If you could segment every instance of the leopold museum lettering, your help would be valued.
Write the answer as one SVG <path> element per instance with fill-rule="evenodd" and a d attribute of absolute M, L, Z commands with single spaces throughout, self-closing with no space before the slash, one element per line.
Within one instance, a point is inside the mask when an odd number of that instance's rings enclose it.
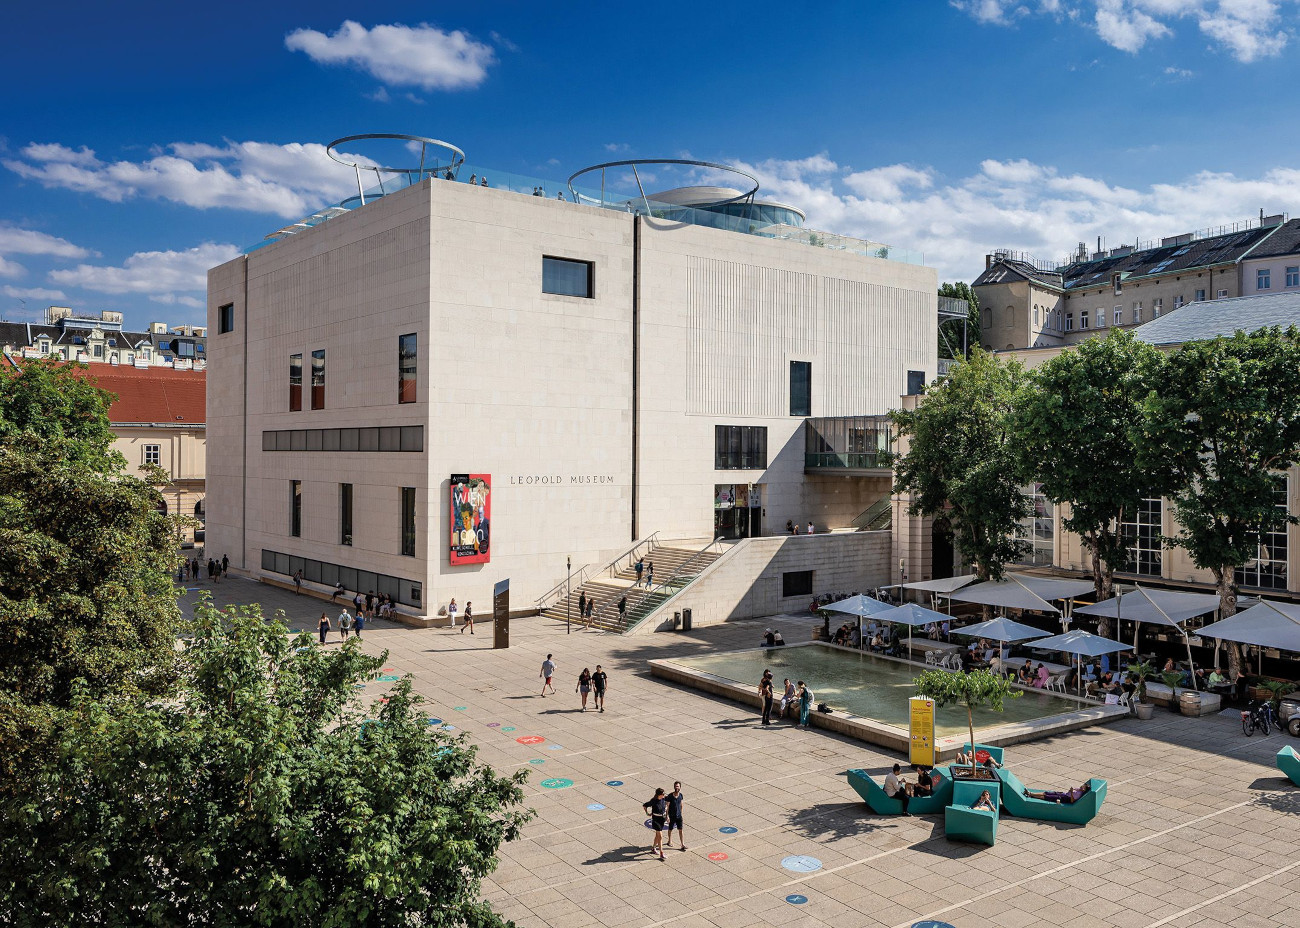
<path fill-rule="evenodd" d="M 615 478 L 610 475 L 597 475 L 583 474 L 561 475 L 529 475 L 521 476 L 513 475 L 509 477 L 509 485 L 516 486 L 551 485 L 570 484 L 612 484 L 616 482 Z"/>

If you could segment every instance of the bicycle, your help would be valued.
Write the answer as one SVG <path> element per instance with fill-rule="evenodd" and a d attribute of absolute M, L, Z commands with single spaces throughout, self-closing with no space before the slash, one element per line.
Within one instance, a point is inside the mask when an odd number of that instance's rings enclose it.
<path fill-rule="evenodd" d="M 1270 723 L 1275 727 L 1281 727 L 1270 701 L 1264 701 L 1241 712 L 1243 731 L 1248 738 L 1258 728 L 1265 737 L 1270 734 Z"/>

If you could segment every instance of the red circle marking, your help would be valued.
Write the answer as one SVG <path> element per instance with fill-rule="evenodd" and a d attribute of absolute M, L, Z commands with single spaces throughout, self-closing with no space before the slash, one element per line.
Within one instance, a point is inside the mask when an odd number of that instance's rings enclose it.
<path fill-rule="evenodd" d="M 712 852 L 707 855 L 708 859 L 712 861 L 719 862 L 728 860 L 729 858 L 727 854 L 722 852 Z"/>
<path fill-rule="evenodd" d="M 532 745 L 544 743 L 546 739 L 542 736 L 530 735 L 526 735 L 515 739 L 518 743 L 526 745 Z"/>

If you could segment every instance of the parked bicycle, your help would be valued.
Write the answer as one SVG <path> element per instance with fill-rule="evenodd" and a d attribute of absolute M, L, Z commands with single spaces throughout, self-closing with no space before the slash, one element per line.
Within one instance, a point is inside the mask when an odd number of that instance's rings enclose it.
<path fill-rule="evenodd" d="M 1281 724 L 1274 709 L 1271 701 L 1262 701 L 1241 712 L 1243 732 L 1248 737 L 1252 736 L 1255 730 L 1260 730 L 1265 737 L 1269 735 L 1271 726 L 1281 729 Z"/>

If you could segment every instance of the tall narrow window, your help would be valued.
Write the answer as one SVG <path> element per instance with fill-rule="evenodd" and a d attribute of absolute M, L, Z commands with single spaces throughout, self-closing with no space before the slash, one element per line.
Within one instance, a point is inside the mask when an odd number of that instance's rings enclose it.
<path fill-rule="evenodd" d="M 325 349 L 320 349 L 312 351 L 311 364 L 311 409 L 325 409 Z"/>
<path fill-rule="evenodd" d="M 218 309 L 218 334 L 222 334 L 232 332 L 234 328 L 234 303 L 222 305 Z"/>
<path fill-rule="evenodd" d="M 790 361 L 790 416 L 811 416 L 811 362 L 797 361 Z"/>
<path fill-rule="evenodd" d="M 1257 290 L 1266 290 L 1271 289 L 1271 269 L 1266 268 L 1257 270 Z"/>
<path fill-rule="evenodd" d="M 1205 299 L 1206 291 L 1203 289 L 1196 289 L 1195 292 L 1195 301 L 1202 301 Z"/>
<path fill-rule="evenodd" d="M 417 334 L 408 334 L 399 336 L 399 403 L 416 403 L 417 385 Z"/>
<path fill-rule="evenodd" d="M 1081 329 L 1089 329 L 1089 313 L 1086 309 L 1080 311 L 1080 325 Z"/>
<path fill-rule="evenodd" d="M 302 407 L 302 354 L 296 354 L 290 356 L 289 383 L 289 411 L 300 411 Z"/>
<path fill-rule="evenodd" d="M 401 511 L 400 529 L 401 537 L 401 555 L 413 557 L 416 555 L 416 518 L 415 514 L 416 492 L 415 487 L 402 487 L 400 491 L 401 495 L 400 501 Z"/>
<path fill-rule="evenodd" d="M 291 519 L 290 534 L 294 537 L 301 537 L 302 495 L 302 486 L 300 480 L 291 480 Z"/>
<path fill-rule="evenodd" d="M 1289 266 L 1285 268 L 1285 286 L 1289 288 L 1292 287 L 1300 286 L 1300 266 Z"/>
<path fill-rule="evenodd" d="M 340 545 L 352 546 L 353 520 L 353 484 L 343 482 L 340 486 Z"/>

